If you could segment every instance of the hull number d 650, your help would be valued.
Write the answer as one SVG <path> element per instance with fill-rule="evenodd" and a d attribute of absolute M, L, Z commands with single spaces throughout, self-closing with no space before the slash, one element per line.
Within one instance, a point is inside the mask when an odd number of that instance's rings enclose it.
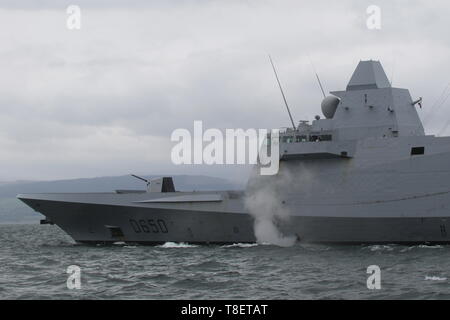
<path fill-rule="evenodd" d="M 168 233 L 168 229 L 166 224 L 164 220 L 160 219 L 141 219 L 139 220 L 129 219 L 129 221 L 133 229 L 136 233 Z"/>

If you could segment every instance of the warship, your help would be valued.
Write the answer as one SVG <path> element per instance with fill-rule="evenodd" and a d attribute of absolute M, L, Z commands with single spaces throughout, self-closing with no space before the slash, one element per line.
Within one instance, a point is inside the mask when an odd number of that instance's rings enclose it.
<path fill-rule="evenodd" d="M 148 188 L 142 191 L 122 190 L 106 193 L 67 193 L 21 194 L 18 198 L 46 218 L 41 222 L 56 224 L 79 243 L 111 243 L 118 242 L 148 244 L 159 244 L 167 242 L 202 243 L 248 243 L 257 241 L 255 226 L 260 210 L 278 210 L 284 214 L 268 215 L 281 235 L 294 236 L 297 241 L 315 243 L 445 243 L 450 241 L 448 230 L 450 226 L 450 137 L 438 137 L 426 134 L 416 108 L 422 107 L 422 98 L 413 100 L 408 90 L 392 87 L 379 61 L 368 60 L 359 62 L 345 90 L 331 92 L 321 103 L 322 117 L 318 116 L 311 122 L 305 121 L 279 132 L 279 173 L 272 176 L 261 176 L 254 172 L 250 177 L 245 191 L 177 192 L 171 177 L 165 177 L 147 182 Z M 260 190 L 262 197 L 272 202 L 253 205 L 248 203 Z"/>

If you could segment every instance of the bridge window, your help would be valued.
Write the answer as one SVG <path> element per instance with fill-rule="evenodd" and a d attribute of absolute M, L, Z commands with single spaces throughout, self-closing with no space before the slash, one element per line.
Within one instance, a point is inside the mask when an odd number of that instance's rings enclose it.
<path fill-rule="evenodd" d="M 425 150 L 425 148 L 423 147 L 412 147 L 411 150 L 411 155 L 423 155 Z"/>
<path fill-rule="evenodd" d="M 332 139 L 332 135 L 327 134 L 325 135 L 311 135 L 309 141 L 313 142 L 326 141 L 331 141 Z"/>
<path fill-rule="evenodd" d="M 296 142 L 303 142 L 307 141 L 307 136 L 305 135 L 297 135 L 296 138 Z"/>

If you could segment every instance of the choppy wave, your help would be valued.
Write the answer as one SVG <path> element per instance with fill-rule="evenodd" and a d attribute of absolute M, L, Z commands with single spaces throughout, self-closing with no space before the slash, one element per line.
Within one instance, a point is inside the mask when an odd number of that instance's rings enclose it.
<path fill-rule="evenodd" d="M 287 248 L 270 245 L 239 243 L 223 246 L 200 246 L 183 243 L 169 242 L 159 246 L 148 246 L 123 244 L 95 246 L 75 244 L 65 233 L 55 226 L 26 225 L 0 226 L 0 258 L 1 274 L 0 299 L 250 299 L 374 299 L 374 291 L 367 289 L 366 282 L 368 275 L 365 269 L 371 265 L 378 265 L 382 273 L 382 287 L 389 285 L 389 290 L 379 290 L 376 294 L 376 299 L 435 297 L 441 299 L 450 299 L 450 291 L 447 284 L 450 261 L 450 246 L 411 246 L 389 245 L 353 246 L 300 244 Z M 66 285 L 67 268 L 72 265 L 80 266 L 81 274 L 81 290 L 69 290 Z"/>
<path fill-rule="evenodd" d="M 448 279 L 445 277 L 431 276 L 427 276 L 426 275 L 425 280 L 438 281 L 444 281 Z"/>
<path fill-rule="evenodd" d="M 445 248 L 444 246 L 440 245 L 412 245 L 414 246 L 409 246 L 401 249 L 401 252 L 406 252 L 417 249 L 441 249 Z"/>
<path fill-rule="evenodd" d="M 441 245 L 418 245 L 419 248 L 430 249 L 440 249 L 445 248 Z"/>
<path fill-rule="evenodd" d="M 236 243 L 234 244 L 228 245 L 224 245 L 221 247 L 226 248 L 249 248 L 258 246 L 258 244 L 256 243 Z"/>
<path fill-rule="evenodd" d="M 181 242 L 182 243 L 171 242 L 167 242 L 162 245 L 157 246 L 157 247 L 162 248 L 193 248 L 198 247 L 198 245 L 194 245 Z"/>
<path fill-rule="evenodd" d="M 395 249 L 394 245 L 372 245 L 368 247 L 370 250 L 371 251 L 393 251 Z"/>

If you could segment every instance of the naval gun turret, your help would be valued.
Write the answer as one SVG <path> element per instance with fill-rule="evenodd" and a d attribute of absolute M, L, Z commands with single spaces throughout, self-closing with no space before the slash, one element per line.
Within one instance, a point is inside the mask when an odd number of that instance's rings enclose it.
<path fill-rule="evenodd" d="M 172 177 L 162 177 L 158 178 L 148 179 L 132 174 L 132 176 L 136 178 L 145 182 L 147 187 L 146 190 L 116 190 L 116 193 L 120 194 L 133 193 L 158 193 L 175 192 L 175 189 Z"/>

